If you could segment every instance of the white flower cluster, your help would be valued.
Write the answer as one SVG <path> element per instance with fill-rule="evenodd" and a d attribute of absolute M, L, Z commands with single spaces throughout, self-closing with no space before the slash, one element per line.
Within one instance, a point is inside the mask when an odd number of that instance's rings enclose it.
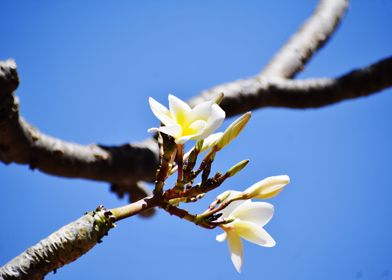
<path fill-rule="evenodd" d="M 271 247 L 275 246 L 275 241 L 263 228 L 273 216 L 274 208 L 272 204 L 264 202 L 255 202 L 250 199 L 267 199 L 276 196 L 290 180 L 286 174 L 267 178 L 256 183 L 244 191 L 226 191 L 216 198 L 217 204 L 228 202 L 222 210 L 218 212 L 220 220 L 226 221 L 218 225 L 225 231 L 215 238 L 219 241 L 228 240 L 231 259 L 237 271 L 241 271 L 243 260 L 242 245 L 241 238 L 264 247 Z M 163 126 L 149 129 L 150 132 L 160 132 L 172 136 L 176 144 L 182 145 L 189 140 L 204 140 L 200 152 L 210 149 L 218 151 L 231 142 L 242 130 L 250 118 L 250 113 L 246 113 L 236 120 L 223 132 L 212 134 L 222 123 L 225 117 L 225 113 L 216 102 L 221 100 L 223 96 L 199 104 L 192 108 L 183 101 L 173 95 L 169 95 L 169 109 L 152 98 L 148 99 L 151 109 L 155 116 L 162 122 Z M 184 161 L 189 157 L 192 150 L 184 155 Z M 241 170 L 247 162 L 238 165 Z"/>

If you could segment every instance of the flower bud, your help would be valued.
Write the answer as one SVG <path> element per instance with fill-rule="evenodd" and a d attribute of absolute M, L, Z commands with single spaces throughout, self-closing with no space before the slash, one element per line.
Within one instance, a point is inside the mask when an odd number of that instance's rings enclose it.
<path fill-rule="evenodd" d="M 184 155 L 184 161 L 188 159 L 194 149 L 200 150 L 199 151 L 199 153 L 201 153 L 209 149 L 214 146 L 219 139 L 223 134 L 222 132 L 218 132 L 220 133 L 216 133 L 212 134 L 206 138 L 207 139 L 197 141 L 196 145 L 191 149 Z"/>
<path fill-rule="evenodd" d="M 232 167 L 227 171 L 227 174 L 231 177 L 233 176 L 243 169 L 249 162 L 248 158 L 247 160 L 244 160 L 238 163 Z"/>
<path fill-rule="evenodd" d="M 219 132 L 211 135 L 205 139 L 204 140 L 203 145 L 201 149 L 201 152 L 203 152 L 211 148 L 216 145 L 217 142 L 219 141 L 223 134 L 223 132 Z"/>
<path fill-rule="evenodd" d="M 216 200 L 220 202 L 219 203 L 224 201 L 231 195 L 232 191 L 228 191 L 230 190 L 226 191 L 225 191 L 216 197 Z"/>
<path fill-rule="evenodd" d="M 224 95 L 222 92 L 218 94 L 213 98 L 213 102 L 219 105 L 221 102 L 224 96 Z"/>
<path fill-rule="evenodd" d="M 232 140 L 238 136 L 249 120 L 251 116 L 251 112 L 247 112 L 239 118 L 232 123 L 225 131 L 218 141 L 217 141 L 216 145 L 219 150 L 230 143 Z"/>
<path fill-rule="evenodd" d="M 283 188 L 285 186 L 290 182 L 290 180 L 289 176 L 285 175 L 281 175 L 279 176 L 274 176 L 266 178 L 254 184 L 243 192 L 244 197 L 248 199 L 254 198 L 265 199 L 271 198 L 277 195 Z"/>

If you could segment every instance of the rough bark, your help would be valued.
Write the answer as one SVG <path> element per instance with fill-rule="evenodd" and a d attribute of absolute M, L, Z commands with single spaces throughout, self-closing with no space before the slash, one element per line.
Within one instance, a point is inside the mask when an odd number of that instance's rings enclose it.
<path fill-rule="evenodd" d="M 45 275 L 77 259 L 86 253 L 100 241 L 108 232 L 113 226 L 113 217 L 109 211 L 106 211 L 103 207 L 99 207 L 94 211 L 87 213 L 77 220 L 65 226 L 25 251 L 0 268 L 0 280 L 37 280 L 44 279 Z"/>

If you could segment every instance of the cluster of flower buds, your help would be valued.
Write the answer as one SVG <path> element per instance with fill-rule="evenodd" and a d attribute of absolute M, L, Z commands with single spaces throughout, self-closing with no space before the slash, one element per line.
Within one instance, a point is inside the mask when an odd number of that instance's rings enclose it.
<path fill-rule="evenodd" d="M 217 172 L 214 176 L 210 176 L 211 168 L 217 152 L 232 142 L 241 132 L 251 117 L 251 112 L 246 113 L 231 123 L 224 132 L 213 133 L 224 121 L 225 113 L 219 105 L 224 95 L 222 93 L 212 100 L 200 103 L 193 108 L 175 96 L 169 94 L 169 109 L 152 98 L 149 99 L 151 109 L 154 114 L 161 122 L 163 126 L 149 129 L 150 132 L 157 132 L 160 149 L 160 166 L 157 172 L 154 193 L 162 202 L 160 206 L 170 213 L 207 228 L 221 227 L 225 232 L 217 236 L 218 241 L 228 240 L 231 259 L 238 272 L 242 268 L 242 247 L 241 238 L 265 247 L 271 247 L 275 245 L 275 241 L 263 228 L 272 217 L 274 209 L 271 204 L 264 202 L 254 202 L 250 199 L 266 199 L 276 196 L 289 182 L 289 177 L 285 175 L 269 177 L 254 184 L 242 192 L 233 190 L 224 192 L 217 197 L 203 213 L 196 215 L 189 214 L 186 210 L 177 207 L 182 203 L 195 202 L 204 197 L 206 193 L 219 187 L 226 179 L 235 175 L 247 165 L 250 160 L 242 160 L 224 173 Z M 177 172 L 177 181 L 173 187 L 165 190 L 164 185 L 167 178 Z M 184 144 L 189 140 L 196 140 L 195 144 L 188 152 L 184 154 Z M 203 153 L 206 153 L 197 168 L 197 159 Z M 200 174 L 200 180 L 196 182 Z"/>

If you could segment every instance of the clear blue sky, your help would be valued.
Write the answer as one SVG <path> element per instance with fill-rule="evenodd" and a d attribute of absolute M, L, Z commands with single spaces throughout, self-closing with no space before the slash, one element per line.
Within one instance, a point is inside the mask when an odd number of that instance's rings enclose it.
<path fill-rule="evenodd" d="M 243 274 L 237 274 L 230 261 L 226 244 L 216 243 L 215 236 L 220 230 L 207 231 L 162 212 L 148 220 L 134 218 L 120 222 L 103 242 L 76 262 L 49 275 L 46 279 L 167 279 L 171 278 L 206 279 L 220 277 L 230 279 L 392 279 L 392 184 L 390 179 L 392 163 L 392 89 L 379 94 L 315 110 L 266 109 L 255 111 L 248 127 L 232 146 L 217 157 L 215 169 L 223 171 L 244 158 L 251 158 L 248 168 L 235 178 L 228 181 L 222 189 L 243 189 L 258 180 L 271 175 L 288 174 L 293 181 L 281 195 L 269 201 L 275 205 L 275 216 L 266 228 L 277 242 L 276 248 L 263 248 L 246 242 Z M 129 141 L 141 141 L 149 136 L 146 130 L 158 123 L 148 108 L 147 97 L 152 96 L 166 105 L 168 92 L 187 99 L 212 85 L 257 74 L 277 50 L 313 10 L 317 1 L 228 1 L 26 1 L 1 1 L 0 59 L 16 58 L 21 81 L 17 94 L 20 98 L 22 115 L 44 132 L 67 140 L 84 143 L 120 144 Z M 2 216 L 0 235 L 0 265 L 4 263 L 60 227 L 100 204 L 110 208 L 127 203 L 109 192 L 109 184 L 52 177 L 16 164 L 6 166 L 0 163 L 0 212 Z M 314 57 L 300 77 L 335 76 L 392 54 L 392 4 L 390 0 L 353 1 L 344 22 L 327 46 Z M 207 205 L 214 193 L 195 208 L 200 210 Z"/>

